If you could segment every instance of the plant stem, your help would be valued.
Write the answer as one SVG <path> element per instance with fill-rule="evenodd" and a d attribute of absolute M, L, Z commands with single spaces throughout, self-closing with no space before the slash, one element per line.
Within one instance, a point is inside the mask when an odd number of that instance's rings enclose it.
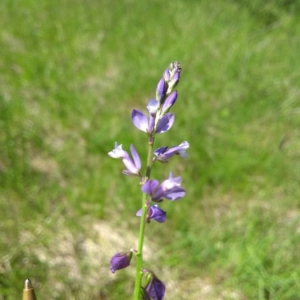
<path fill-rule="evenodd" d="M 145 233 L 146 218 L 148 209 L 147 198 L 147 194 L 143 193 L 142 198 L 142 213 L 140 221 L 140 225 L 138 243 L 138 247 L 136 255 L 136 274 L 134 294 L 134 300 L 139 300 L 140 298 L 140 291 L 142 278 L 143 256 L 144 233 Z M 148 148 L 147 163 L 147 164 L 145 180 L 149 180 L 151 174 L 152 160 L 154 140 L 154 135 L 149 138 Z"/>

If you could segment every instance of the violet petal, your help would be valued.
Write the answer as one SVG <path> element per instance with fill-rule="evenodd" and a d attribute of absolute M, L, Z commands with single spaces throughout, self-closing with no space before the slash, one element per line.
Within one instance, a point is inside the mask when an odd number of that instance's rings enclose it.
<path fill-rule="evenodd" d="M 152 194 L 159 185 L 159 182 L 157 180 L 153 180 L 151 179 L 149 180 L 143 184 L 142 188 L 141 188 L 143 193 L 145 193 L 149 195 L 153 195 Z"/>
<path fill-rule="evenodd" d="M 136 150 L 132 144 L 131 144 L 130 148 L 133 160 L 136 168 L 139 170 L 141 169 L 141 161 L 139 156 Z"/>
<path fill-rule="evenodd" d="M 132 112 L 131 116 L 133 124 L 135 125 L 135 127 L 142 131 L 147 132 L 148 126 L 148 120 L 147 118 L 141 111 L 134 109 Z"/>
<path fill-rule="evenodd" d="M 156 129 L 156 133 L 163 133 L 169 130 L 172 126 L 174 122 L 175 118 L 174 114 L 168 113 L 166 115 L 162 117 L 158 124 L 157 128 Z"/>

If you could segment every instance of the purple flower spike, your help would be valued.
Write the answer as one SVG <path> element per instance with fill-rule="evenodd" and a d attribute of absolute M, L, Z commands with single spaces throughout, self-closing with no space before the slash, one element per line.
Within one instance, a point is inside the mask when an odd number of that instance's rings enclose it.
<path fill-rule="evenodd" d="M 153 274 L 153 276 L 151 280 L 146 289 L 147 292 L 151 299 L 156 300 L 163 300 L 164 298 L 165 291 L 165 287 L 164 283 L 160 280 Z"/>
<path fill-rule="evenodd" d="M 110 263 L 111 266 L 110 269 L 112 273 L 115 273 L 115 271 L 123 269 L 129 266 L 132 256 L 132 252 L 128 251 L 130 252 L 121 252 L 116 254 L 111 258 Z"/>
<path fill-rule="evenodd" d="M 131 116 L 133 124 L 135 125 L 135 127 L 142 131 L 147 132 L 148 128 L 148 119 L 141 111 L 134 109 Z"/>
<path fill-rule="evenodd" d="M 133 160 L 129 157 L 128 153 L 126 152 L 127 155 L 123 158 L 123 162 L 127 169 L 128 170 L 123 170 L 122 174 L 130 176 L 131 175 L 139 175 L 140 173 L 141 165 L 141 161 L 139 156 L 133 145 L 131 145 L 130 148 Z"/>
<path fill-rule="evenodd" d="M 147 217 L 147 222 L 149 222 L 152 220 L 154 220 L 160 223 L 162 223 L 166 221 L 166 212 L 158 207 L 157 205 L 153 205 L 148 208 Z M 136 214 L 136 216 L 140 217 L 142 214 L 142 209 L 140 209 Z"/>
<path fill-rule="evenodd" d="M 171 201 L 180 199 L 185 196 L 186 192 L 182 187 L 181 189 L 181 177 L 173 177 L 171 172 L 170 177 L 166 180 L 164 180 L 161 184 L 156 180 L 148 180 L 142 187 L 142 192 L 143 192 L 151 196 L 152 201 L 159 202 L 160 202 L 164 199 L 173 200 Z"/>
<path fill-rule="evenodd" d="M 156 129 L 156 133 L 163 133 L 169 130 L 172 126 L 174 122 L 175 118 L 174 114 L 168 113 L 166 115 L 162 117 L 158 124 L 157 128 Z"/>
<path fill-rule="evenodd" d="M 156 160 L 163 162 L 168 162 L 168 161 L 171 157 L 175 155 L 179 155 L 182 157 L 187 157 L 187 155 L 186 151 L 189 147 L 189 143 L 187 141 L 183 141 L 179 146 L 175 146 L 168 149 L 168 147 L 163 147 L 159 148 L 154 151 L 154 155 L 156 156 Z"/>
<path fill-rule="evenodd" d="M 171 93 L 166 99 L 164 103 L 162 108 L 162 112 L 161 115 L 165 115 L 171 108 L 175 103 L 178 95 L 177 91 L 175 91 Z"/>

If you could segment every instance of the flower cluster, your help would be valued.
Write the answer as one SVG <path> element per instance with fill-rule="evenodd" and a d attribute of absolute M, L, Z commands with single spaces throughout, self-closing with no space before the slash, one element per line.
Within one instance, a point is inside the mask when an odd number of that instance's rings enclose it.
<path fill-rule="evenodd" d="M 189 143 L 185 140 L 177 146 L 170 147 L 163 146 L 153 151 L 153 147 L 156 134 L 167 132 L 173 126 L 175 119 L 175 115 L 169 112 L 175 103 L 178 97 L 178 92 L 174 90 L 179 81 L 181 73 L 180 63 L 174 62 L 164 72 L 162 77 L 158 83 L 156 90 L 156 98 L 149 101 L 147 106 L 148 116 L 136 109 L 132 110 L 131 118 L 134 126 L 148 135 L 148 143 L 150 151 L 147 152 L 153 155 L 148 156 L 145 176 L 142 175 L 141 170 L 142 165 L 140 157 L 137 151 L 133 145 L 130 146 L 131 155 L 122 148 L 122 145 L 115 144 L 115 148 L 107 154 L 111 157 L 118 159 L 122 159 L 125 168 L 122 173 L 128 176 L 137 176 L 140 181 L 143 198 L 142 208 L 135 215 L 141 218 L 141 227 L 153 220 L 159 223 L 164 223 L 166 220 L 166 212 L 157 205 L 164 200 L 176 201 L 185 196 L 186 192 L 181 186 L 181 176 L 174 177 L 171 171 L 169 177 L 161 182 L 155 179 L 150 179 L 152 165 L 157 161 L 162 163 L 166 163 L 174 156 L 187 157 L 186 151 L 189 147 Z M 165 286 L 156 276 L 153 272 L 144 269 L 139 271 L 137 268 L 138 283 L 139 294 L 135 299 L 141 299 L 163 300 L 165 292 Z M 141 256 L 136 253 L 142 252 L 142 245 L 139 240 L 139 249 L 116 253 L 110 261 L 112 272 L 128 267 L 132 258 L 133 254 L 137 254 L 137 260 Z"/>

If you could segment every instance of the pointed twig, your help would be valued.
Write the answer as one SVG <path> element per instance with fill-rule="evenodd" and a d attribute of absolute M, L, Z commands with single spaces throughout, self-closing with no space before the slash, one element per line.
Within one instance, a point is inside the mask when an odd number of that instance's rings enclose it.
<path fill-rule="evenodd" d="M 22 300 L 37 300 L 35 294 L 32 284 L 30 280 L 31 279 L 26 279 L 25 282 L 23 291 L 23 295 Z"/>

